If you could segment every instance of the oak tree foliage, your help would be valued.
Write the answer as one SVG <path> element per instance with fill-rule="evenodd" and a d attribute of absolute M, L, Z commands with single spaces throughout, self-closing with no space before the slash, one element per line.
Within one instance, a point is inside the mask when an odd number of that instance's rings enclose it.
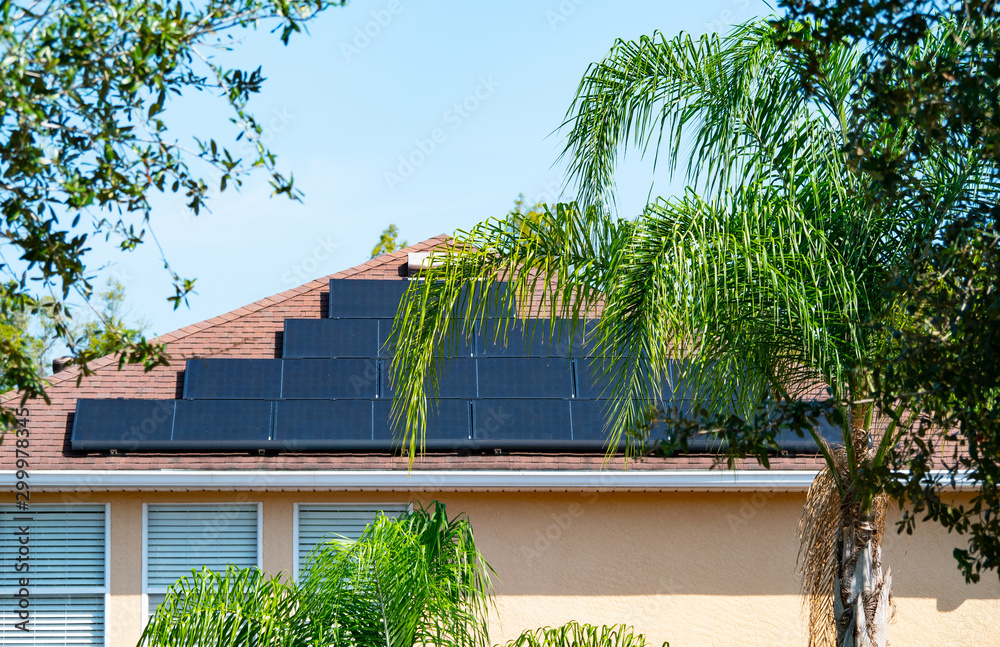
<path fill-rule="evenodd" d="M 113 240 L 122 251 L 129 251 L 151 238 L 151 196 L 163 193 L 180 195 L 193 215 L 205 208 L 209 190 L 239 187 L 248 171 L 260 169 L 269 176 L 274 194 L 300 199 L 292 177 L 278 170 L 275 156 L 261 139 L 262 129 L 248 105 L 265 81 L 262 69 L 227 69 L 215 55 L 236 45 L 233 33 L 265 25 L 285 43 L 318 13 L 344 0 L 210 0 L 192 3 L 130 0 L 4 0 L 0 7 L 0 270 L 7 275 L 0 292 L 0 312 L 13 320 L 49 307 L 52 311 L 56 336 L 68 346 L 83 376 L 92 353 L 73 338 L 66 303 L 71 295 L 88 300 L 93 291 L 87 260 L 93 235 Z M 171 107 L 178 97 L 197 92 L 219 96 L 237 129 L 234 142 L 221 141 L 204 132 L 189 145 L 170 134 Z M 7 361 L 6 381 L 26 398 L 45 397 L 45 386 L 29 351 L 13 336 L 0 338 L 0 351 Z M 148 369 L 168 362 L 162 346 L 141 337 L 122 339 L 119 363 L 142 363 Z M 194 289 L 194 280 L 174 273 L 164 261 L 174 281 L 169 300 L 176 309 Z M 7 409 L 0 412 L 4 423 L 12 422 Z"/>
<path fill-rule="evenodd" d="M 1000 205 L 1000 14 L 995 0 L 820 0 L 806 2 L 782 1 L 788 15 L 774 24 L 784 32 L 784 45 L 804 62 L 802 80 L 807 92 L 814 92 L 837 47 L 847 44 L 863 46 L 862 63 L 871 71 L 851 96 L 861 107 L 845 125 L 847 134 L 842 153 L 870 178 L 869 201 L 906 201 L 923 211 L 932 210 L 949 196 L 930 184 L 922 168 L 933 155 L 977 161 L 982 189 L 929 223 L 919 234 L 911 256 L 884 288 L 890 300 L 906 303 L 900 326 L 881 326 L 891 342 L 871 365 L 858 368 L 874 375 L 869 397 L 885 411 L 906 411 L 910 432 L 888 450 L 887 466 L 870 475 L 876 486 L 885 488 L 904 507 L 900 530 L 912 531 L 917 518 L 932 519 L 969 538 L 967 548 L 954 550 L 959 568 L 968 581 L 978 581 L 983 571 L 1000 568 L 1000 423 L 1000 306 L 998 253 Z M 956 503 L 943 487 L 962 474 L 976 484 L 976 492 L 969 503 Z M 950 37 L 932 47 L 928 35 L 945 31 Z M 898 54 L 906 49 L 921 55 L 907 60 Z M 953 187 L 963 179 L 955 165 Z M 934 470 L 944 470 L 944 476 L 933 477 Z"/>

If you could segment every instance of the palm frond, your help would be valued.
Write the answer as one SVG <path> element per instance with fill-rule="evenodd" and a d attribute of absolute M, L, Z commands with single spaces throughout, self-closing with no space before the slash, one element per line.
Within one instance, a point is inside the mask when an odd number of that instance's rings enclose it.
<path fill-rule="evenodd" d="M 140 639 L 140 647 L 234 647 L 251 644 L 261 647 L 291 647 L 295 642 L 296 611 L 299 601 L 294 588 L 280 578 L 266 576 L 258 568 L 240 569 L 230 565 L 224 574 L 205 569 L 193 572 L 170 587 L 164 601 L 150 620 Z"/>
<path fill-rule="evenodd" d="M 799 524 L 799 543 L 798 565 L 802 578 L 803 605 L 807 607 L 809 647 L 836 647 L 837 633 L 834 618 L 834 592 L 837 564 L 837 537 L 842 523 L 841 499 L 836 487 L 833 474 L 829 467 L 825 467 L 811 484 Z M 842 452 L 837 455 L 840 465 L 846 460 Z"/>
<path fill-rule="evenodd" d="M 645 635 L 635 632 L 635 628 L 623 624 L 610 626 L 606 625 L 598 626 L 571 622 L 557 627 L 547 627 L 526 631 L 515 639 L 508 642 L 504 647 L 648 647 L 649 643 Z M 669 647 L 669 643 L 664 642 L 662 647 Z"/>
<path fill-rule="evenodd" d="M 694 411 L 748 413 L 769 396 L 793 397 L 826 385 L 840 401 L 865 392 L 864 378 L 852 373 L 888 342 L 878 323 L 899 315 L 896 304 L 884 302 L 886 280 L 911 260 L 939 225 L 996 177 L 960 150 L 927 161 L 924 175 L 941 199 L 934 205 L 887 199 L 868 189 L 874 180 L 846 163 L 844 130 L 859 122 L 849 96 L 864 75 L 857 50 L 837 48 L 825 62 L 812 97 L 800 91 L 801 63 L 775 44 L 769 24 L 754 20 L 720 36 L 664 38 L 660 33 L 634 41 L 617 41 L 606 59 L 590 67 L 565 121 L 570 128 L 565 152 L 581 201 L 557 206 L 531 221 L 518 214 L 480 224 L 440 250 L 441 265 L 426 272 L 426 280 L 411 287 L 394 325 L 391 381 L 397 394 L 392 415 L 412 461 L 422 446 L 429 399 L 449 348 L 490 319 L 494 335 L 504 335 L 512 319 L 537 315 L 558 317 L 575 332 L 583 318 L 601 314 L 591 342 L 603 347 L 614 406 L 607 428 L 611 447 L 624 434 L 646 424 L 650 407 L 685 395 Z M 617 156 L 631 146 L 645 152 L 653 146 L 658 156 L 662 145 L 672 171 L 681 162 L 688 143 L 687 173 L 693 185 L 684 196 L 653 201 L 634 221 L 615 218 L 603 205 L 610 204 Z M 879 137 L 896 151 L 906 151 L 913 134 L 880 124 Z M 519 305 L 515 314 L 494 289 L 506 281 Z M 851 432 L 845 427 L 845 448 L 854 456 Z"/>
<path fill-rule="evenodd" d="M 428 394 L 436 395 L 438 378 L 445 360 L 461 339 L 471 339 L 475 327 L 497 336 L 505 335 L 515 320 L 550 316 L 558 321 L 548 332 L 553 337 L 567 327 L 572 336 L 583 335 L 583 322 L 599 309 L 611 260 L 631 225 L 593 209 L 582 210 L 573 205 L 557 205 L 551 210 L 546 207 L 537 219 L 526 220 L 518 213 L 481 223 L 469 231 L 458 231 L 451 242 L 435 251 L 433 258 L 441 263 L 423 272 L 421 281 L 413 282 L 402 301 L 389 342 L 392 358 L 390 378 L 395 394 L 392 416 L 412 459 L 421 448 L 428 410 Z"/>
<path fill-rule="evenodd" d="M 299 584 L 290 583 L 280 577 L 266 577 L 257 567 L 242 569 L 230 566 L 225 573 L 198 571 L 174 584 L 143 633 L 141 647 L 299 647 L 303 645 L 355 645 L 397 647 L 432 644 L 442 647 L 489 647 L 487 622 L 492 603 L 490 569 L 477 549 L 469 520 L 463 517 L 448 518 L 444 505 L 435 502 L 432 509 L 419 508 L 395 520 L 380 516 L 356 541 L 331 539 L 320 544 L 309 556 Z"/>
<path fill-rule="evenodd" d="M 635 41 L 618 40 L 603 61 L 590 65 L 564 123 L 570 129 L 562 156 L 569 160 L 569 173 L 582 205 L 614 204 L 614 170 L 619 155 L 625 154 L 630 144 L 644 154 L 654 147 L 654 168 L 664 143 L 670 174 L 676 171 L 684 150 L 690 150 L 685 171 L 693 189 L 703 188 L 718 195 L 739 185 L 784 177 L 796 162 L 795 154 L 808 139 L 822 139 L 825 132 L 834 131 L 842 135 L 847 98 L 857 79 L 858 54 L 847 48 L 837 53 L 836 64 L 826 70 L 816 99 L 810 99 L 800 91 L 798 62 L 776 47 L 770 25 L 755 21 L 738 26 L 723 38 L 714 34 L 695 39 L 685 33 L 669 40 L 658 32 Z"/>
<path fill-rule="evenodd" d="M 315 644 L 350 644 L 407 647 L 417 644 L 432 644 L 444 647 L 488 647 L 487 619 L 490 605 L 490 570 L 476 548 L 470 524 L 465 518 L 448 519 L 444 506 L 437 503 L 432 510 L 420 508 L 395 520 L 381 516 L 367 528 L 357 541 L 329 541 L 319 545 L 307 560 L 306 574 L 300 586 L 303 609 L 300 614 L 310 617 Z"/>
<path fill-rule="evenodd" d="M 622 359 L 613 366 L 612 383 L 621 405 L 613 428 L 620 429 L 637 425 L 630 402 L 664 399 L 657 386 L 673 374 L 694 410 L 726 410 L 748 417 L 766 394 L 796 394 L 820 382 L 837 385 L 846 383 L 845 367 L 857 361 L 870 345 L 861 322 L 866 320 L 872 296 L 822 228 L 815 220 L 816 205 L 800 205 L 772 186 L 747 186 L 729 195 L 727 202 L 707 202 L 694 194 L 649 205 L 615 258 L 597 336 L 602 345 L 621 350 Z M 851 240 L 851 249 L 865 248 L 878 240 Z"/>

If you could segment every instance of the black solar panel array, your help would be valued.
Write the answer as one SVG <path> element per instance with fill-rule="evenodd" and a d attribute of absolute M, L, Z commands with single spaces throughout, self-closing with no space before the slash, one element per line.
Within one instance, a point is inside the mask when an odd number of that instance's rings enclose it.
<path fill-rule="evenodd" d="M 177 400 L 78 400 L 70 444 L 78 451 L 390 451 L 400 446 L 389 417 L 393 392 L 389 377 L 388 339 L 398 304 L 408 285 L 407 281 L 333 280 L 330 285 L 329 319 L 285 320 L 281 359 L 196 358 L 186 362 L 183 397 Z M 456 339 L 451 358 L 444 360 L 437 393 L 440 400 L 430 401 L 425 446 L 428 450 L 469 450 L 604 451 L 609 407 L 608 384 L 599 350 L 583 342 L 585 335 L 570 336 L 568 327 L 546 320 L 521 322 L 504 332 L 492 318 L 474 330 L 471 340 Z M 797 451 L 815 451 L 811 439 L 783 438 L 784 447 Z M 487 296 L 502 305 L 513 307 L 506 288 L 500 287 Z M 713 439 L 697 439 L 690 444 L 693 449 L 716 450 Z"/>
<path fill-rule="evenodd" d="M 284 326 L 282 355 L 286 358 L 368 358 L 377 356 L 380 345 L 380 327 L 386 327 L 386 336 L 391 329 L 392 320 L 368 319 L 285 319 Z"/>
<path fill-rule="evenodd" d="M 195 359 L 186 361 L 184 377 L 184 399 L 224 400 L 229 399 L 254 400 L 268 400 L 280 398 L 282 361 L 267 359 Z"/>
<path fill-rule="evenodd" d="M 335 319 L 391 319 L 395 318 L 399 304 L 410 283 L 409 281 L 373 280 L 335 280 L 330 280 L 329 306 L 328 317 Z M 513 297 L 507 290 L 506 286 L 502 285 L 492 288 L 486 295 L 489 312 L 514 312 L 515 306 Z M 470 304 L 470 299 L 477 304 L 482 291 L 477 287 L 463 291 L 456 304 L 456 316 L 463 317 Z"/>

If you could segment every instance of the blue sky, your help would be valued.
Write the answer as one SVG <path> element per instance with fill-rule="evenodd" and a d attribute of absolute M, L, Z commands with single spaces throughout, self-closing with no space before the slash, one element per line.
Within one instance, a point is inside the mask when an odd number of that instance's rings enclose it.
<path fill-rule="evenodd" d="M 589 63 L 602 59 L 617 38 L 633 39 L 658 29 L 669 36 L 683 31 L 698 35 L 771 11 L 760 0 L 707 0 L 699 2 L 568 0 L 487 2 L 375 0 L 328 11 L 309 24 L 309 34 L 294 36 L 287 48 L 266 29 L 245 34 L 232 51 L 217 54 L 229 66 L 254 69 L 259 64 L 267 81 L 250 106 L 265 129 L 263 137 L 305 194 L 303 204 L 271 197 L 263 174 L 247 182 L 239 193 L 230 190 L 210 200 L 211 213 L 191 217 L 177 200 L 155 198 L 152 224 L 170 264 L 181 276 L 197 278 L 197 295 L 175 312 L 165 300 L 173 291 L 154 245 L 148 244 L 128 255 L 96 245 L 91 263 L 99 285 L 113 275 L 125 284 L 134 315 L 150 323 L 150 332 L 165 333 L 365 261 L 383 228 L 394 222 L 402 237 L 411 242 L 469 227 L 488 217 L 505 215 L 520 192 L 529 200 L 555 201 L 564 178 L 556 160 L 564 142 L 564 132 L 556 132 Z M 618 176 L 620 215 L 636 216 L 653 184 L 654 196 L 682 192 L 684 183 L 653 175 L 651 162 L 636 158 L 626 160 Z M 170 108 L 177 138 L 225 132 L 227 114 L 218 98 L 196 95 Z"/>

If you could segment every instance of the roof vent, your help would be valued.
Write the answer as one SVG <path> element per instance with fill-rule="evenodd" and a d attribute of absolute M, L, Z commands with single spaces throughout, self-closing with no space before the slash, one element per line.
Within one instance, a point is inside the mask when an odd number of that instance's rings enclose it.
<path fill-rule="evenodd" d="M 59 373 L 68 367 L 73 361 L 73 357 L 68 356 L 64 356 L 54 359 L 52 362 L 52 370 L 53 374 Z"/>
<path fill-rule="evenodd" d="M 431 252 L 420 252 L 416 253 L 408 253 L 407 258 L 408 276 L 416 276 L 423 270 L 433 267 L 437 267 L 441 265 L 442 261 L 435 261 L 431 260 Z"/>

